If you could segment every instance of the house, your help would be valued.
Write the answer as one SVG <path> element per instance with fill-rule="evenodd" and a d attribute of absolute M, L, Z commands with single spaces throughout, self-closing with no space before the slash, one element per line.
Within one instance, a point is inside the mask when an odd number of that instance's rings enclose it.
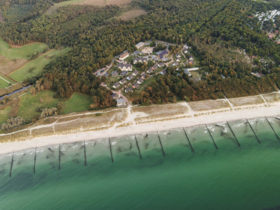
<path fill-rule="evenodd" d="M 122 106 L 126 106 L 126 103 L 124 99 L 123 98 L 119 98 L 118 100 L 117 98 L 117 105 L 118 107 Z"/>
<path fill-rule="evenodd" d="M 187 54 L 188 53 L 188 49 L 184 48 L 186 49 L 183 49 L 183 53 Z"/>
<path fill-rule="evenodd" d="M 132 65 L 130 64 L 118 64 L 117 68 L 121 70 L 122 71 L 132 71 Z"/>
<path fill-rule="evenodd" d="M 144 42 L 140 42 L 134 46 L 138 49 L 146 45 L 145 44 Z"/>
<path fill-rule="evenodd" d="M 136 76 L 138 73 L 138 71 L 136 70 L 131 74 L 134 76 Z"/>
<path fill-rule="evenodd" d="M 146 71 L 149 75 L 150 74 L 153 72 L 153 68 L 152 70 L 151 68 Z"/>
<path fill-rule="evenodd" d="M 119 82 L 121 85 L 122 85 L 126 83 L 127 82 L 125 78 L 123 79 Z"/>
<path fill-rule="evenodd" d="M 138 89 L 140 86 L 138 83 L 134 83 L 136 84 L 133 84 L 132 88 Z"/>
<path fill-rule="evenodd" d="M 161 61 L 165 62 L 171 59 L 167 58 L 162 58 Z"/>
<path fill-rule="evenodd" d="M 107 78 L 110 76 L 108 75 L 110 74 L 106 73 L 102 76 L 105 76 Z"/>
<path fill-rule="evenodd" d="M 163 63 L 159 63 L 158 66 L 160 68 L 165 66 L 165 64 Z"/>
<path fill-rule="evenodd" d="M 163 75 L 166 74 L 166 70 L 164 70 L 159 73 Z"/>
<path fill-rule="evenodd" d="M 119 58 L 121 61 L 122 61 L 128 57 L 129 57 L 130 54 L 128 52 L 124 52 L 126 53 L 121 54 Z"/>
<path fill-rule="evenodd" d="M 158 67 L 158 65 L 156 64 L 151 67 L 152 70 L 156 70 Z"/>
<path fill-rule="evenodd" d="M 185 74 L 187 74 L 190 78 L 192 76 L 188 69 L 189 68 L 185 68 L 183 69 Z"/>
<path fill-rule="evenodd" d="M 189 71 L 195 71 L 199 70 L 199 67 L 195 67 L 191 68 L 185 68 Z"/>
<path fill-rule="evenodd" d="M 123 71 L 120 75 L 121 77 L 125 77 L 128 73 L 127 71 Z"/>
<path fill-rule="evenodd" d="M 118 99 L 119 98 L 118 94 L 114 93 L 110 95 L 112 96 L 111 97 L 114 99 Z"/>
<path fill-rule="evenodd" d="M 107 87 L 107 84 L 106 84 L 103 82 L 98 86 Z"/>
<path fill-rule="evenodd" d="M 133 92 L 133 89 L 131 88 L 127 88 L 126 90 L 125 88 L 125 93 L 132 92 Z"/>
<path fill-rule="evenodd" d="M 127 79 L 128 80 L 132 80 L 134 76 L 132 74 L 128 76 Z"/>
<path fill-rule="evenodd" d="M 118 63 L 123 64 L 123 61 L 119 60 L 114 60 Z"/>
<path fill-rule="evenodd" d="M 176 62 L 180 62 L 182 60 L 180 58 L 176 58 Z"/>
<path fill-rule="evenodd" d="M 143 80 L 146 79 L 146 73 L 145 72 L 141 73 L 141 76 L 140 76 Z"/>
<path fill-rule="evenodd" d="M 221 75 L 222 79 L 225 79 L 225 77 L 222 73 Z"/>
<path fill-rule="evenodd" d="M 137 82 L 138 84 L 142 84 L 143 83 L 143 79 L 141 78 L 139 78 Z"/>
<path fill-rule="evenodd" d="M 113 71 L 111 74 L 113 78 L 114 77 L 118 76 L 118 72 L 117 71 Z"/>
<path fill-rule="evenodd" d="M 194 59 L 191 55 L 189 58 L 190 61 L 193 61 Z"/>
<path fill-rule="evenodd" d="M 252 72 L 251 74 L 259 78 L 261 78 L 263 75 L 259 73 L 254 73 Z"/>
<path fill-rule="evenodd" d="M 145 47 L 142 51 L 143 54 L 152 54 L 153 52 L 153 48 L 151 47 Z"/>
<path fill-rule="evenodd" d="M 158 55 L 159 59 L 161 59 L 161 60 L 169 54 L 168 50 L 166 49 L 164 50 Z"/>
<path fill-rule="evenodd" d="M 134 51 L 133 54 L 136 55 L 142 55 L 143 53 L 139 51 Z"/>
<path fill-rule="evenodd" d="M 147 63 L 148 59 L 146 58 L 134 58 L 133 60 L 133 64 L 142 63 Z"/>
<path fill-rule="evenodd" d="M 115 83 L 112 87 L 116 89 L 120 87 L 120 85 L 117 81 L 117 83 Z"/>
<path fill-rule="evenodd" d="M 181 57 L 180 53 L 177 53 L 176 56 L 176 58 L 181 58 Z"/>
<path fill-rule="evenodd" d="M 178 64 L 178 62 L 175 62 L 171 65 L 173 66 L 177 66 Z"/>

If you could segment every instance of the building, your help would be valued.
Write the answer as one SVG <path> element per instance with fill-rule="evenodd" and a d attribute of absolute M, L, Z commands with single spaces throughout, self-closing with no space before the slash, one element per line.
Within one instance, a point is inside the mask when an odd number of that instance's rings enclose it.
<path fill-rule="evenodd" d="M 107 87 L 107 84 L 103 82 L 98 86 Z"/>
<path fill-rule="evenodd" d="M 134 76 L 132 74 L 128 76 L 127 79 L 128 80 L 132 80 Z"/>
<path fill-rule="evenodd" d="M 125 93 L 133 92 L 133 89 L 131 88 L 127 88 L 126 90 L 125 88 Z"/>
<path fill-rule="evenodd" d="M 182 60 L 180 58 L 176 58 L 176 62 L 180 62 Z"/>
<path fill-rule="evenodd" d="M 188 69 L 189 68 L 185 68 L 183 69 L 185 74 L 187 74 L 190 78 L 192 76 Z"/>
<path fill-rule="evenodd" d="M 132 65 L 130 64 L 118 64 L 117 68 L 121 70 L 122 71 L 132 71 Z"/>
<path fill-rule="evenodd" d="M 128 52 L 124 52 L 126 53 L 121 54 L 119 58 L 121 61 L 122 61 L 128 57 L 129 57 L 130 54 Z"/>
<path fill-rule="evenodd" d="M 174 66 L 176 66 L 180 63 L 176 62 L 175 62 L 171 65 Z"/>
<path fill-rule="evenodd" d="M 134 58 L 133 60 L 133 64 L 142 63 L 147 63 L 148 59 L 146 58 Z"/>
<path fill-rule="evenodd" d="M 152 70 L 156 70 L 158 67 L 158 65 L 156 64 L 151 67 Z"/>
<path fill-rule="evenodd" d="M 127 71 L 123 71 L 120 75 L 121 77 L 125 77 L 128 73 Z"/>
<path fill-rule="evenodd" d="M 145 43 L 144 42 L 140 42 L 134 46 L 138 49 L 145 46 Z"/>
<path fill-rule="evenodd" d="M 161 58 L 161 60 L 166 57 L 169 53 L 167 49 L 163 50 L 158 56 L 160 60 Z"/>
<path fill-rule="evenodd" d="M 222 79 L 225 79 L 225 77 L 222 73 L 221 75 Z"/>
<path fill-rule="evenodd" d="M 118 72 L 117 71 L 113 71 L 111 74 L 113 78 L 114 77 L 118 76 Z"/>
<path fill-rule="evenodd" d="M 143 83 L 143 79 L 141 78 L 139 78 L 137 82 L 138 84 L 142 84 Z"/>
<path fill-rule="evenodd" d="M 110 76 L 108 75 L 110 74 L 106 73 L 102 76 L 105 76 L 107 78 Z"/>
<path fill-rule="evenodd" d="M 115 60 L 116 62 L 122 64 L 124 62 L 120 60 Z"/>
<path fill-rule="evenodd" d="M 134 84 L 133 84 L 132 88 L 138 89 L 140 86 L 137 82 Z"/>
<path fill-rule="evenodd" d="M 146 71 L 149 75 L 150 74 L 153 72 L 153 68 L 152 70 L 151 68 Z"/>
<path fill-rule="evenodd" d="M 125 79 L 126 78 L 122 79 L 119 83 L 122 85 L 126 83 L 128 81 Z"/>
<path fill-rule="evenodd" d="M 137 76 L 138 72 L 136 69 L 132 74 L 133 76 Z"/>
<path fill-rule="evenodd" d="M 153 52 L 153 48 L 151 47 L 145 47 L 142 51 L 143 54 L 152 54 Z"/>
<path fill-rule="evenodd" d="M 118 100 L 117 98 L 117 105 L 118 107 L 122 106 L 126 106 L 126 103 L 124 99 L 123 98 L 119 98 Z"/>
<path fill-rule="evenodd" d="M 115 83 L 112 87 L 116 89 L 120 87 L 120 85 L 117 81 L 117 83 Z"/>
<path fill-rule="evenodd" d="M 187 54 L 188 53 L 188 49 L 184 48 L 186 49 L 183 49 L 183 53 Z"/>
<path fill-rule="evenodd" d="M 165 66 L 165 64 L 163 63 L 159 63 L 158 66 L 160 68 Z"/>
<path fill-rule="evenodd" d="M 181 56 L 178 52 L 176 55 L 176 58 L 181 58 Z"/>
<path fill-rule="evenodd" d="M 144 80 L 145 78 L 146 80 L 146 73 L 144 72 L 142 72 L 140 77 Z"/>
<path fill-rule="evenodd" d="M 195 67 L 191 68 L 185 68 L 189 71 L 195 71 L 199 70 L 199 67 Z"/>
<path fill-rule="evenodd" d="M 164 70 L 159 73 L 163 75 L 166 74 L 166 70 Z"/>
<path fill-rule="evenodd" d="M 111 97 L 114 99 L 118 99 L 119 98 L 118 94 L 114 93 L 110 95 L 112 96 Z"/>
<path fill-rule="evenodd" d="M 133 54 L 136 55 L 142 55 L 143 53 L 139 51 L 134 51 Z"/>

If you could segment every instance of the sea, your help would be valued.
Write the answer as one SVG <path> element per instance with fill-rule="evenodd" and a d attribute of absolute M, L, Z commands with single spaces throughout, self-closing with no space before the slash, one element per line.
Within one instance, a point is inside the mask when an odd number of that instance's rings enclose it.
<path fill-rule="evenodd" d="M 138 134 L 106 139 L 101 139 L 56 145 L 29 149 L 0 156 L 0 209 L 7 210 L 70 209 L 123 210 L 171 209 L 208 210 L 233 210 L 280 209 L 280 118 L 271 117 L 267 118 L 245 119 L 236 121 L 179 128 L 165 131 Z"/>

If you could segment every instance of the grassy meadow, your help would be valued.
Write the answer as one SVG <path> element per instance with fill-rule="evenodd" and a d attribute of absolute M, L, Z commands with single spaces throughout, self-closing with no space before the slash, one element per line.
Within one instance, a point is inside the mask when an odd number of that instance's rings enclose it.
<path fill-rule="evenodd" d="M 11 106 L 7 106 L 9 107 L 4 108 L 6 109 L 0 110 L 0 125 L 6 121 L 9 117 L 9 113 L 10 113 Z"/>
<path fill-rule="evenodd" d="M 48 46 L 44 43 L 34 43 L 25 45 L 21 47 L 12 47 L 6 42 L 0 38 L 0 54 L 9 59 L 28 59 L 29 55 L 33 54 L 38 51 L 38 52 L 42 52 Z"/>
<path fill-rule="evenodd" d="M 63 105 L 62 114 L 65 114 L 73 112 L 78 112 L 88 110 L 89 106 L 91 103 L 91 97 L 88 95 L 83 94 L 79 93 L 74 93 L 70 99 L 64 102 L 63 101 Z"/>
<path fill-rule="evenodd" d="M 62 50 L 52 50 L 44 54 L 36 59 L 31 61 L 16 71 L 10 74 L 9 76 L 15 80 L 21 82 L 25 79 L 29 77 L 33 77 L 37 75 L 43 71 L 44 66 L 51 62 L 51 60 L 55 57 L 57 57 L 63 55 L 69 51 L 70 49 L 71 48 L 66 48 Z"/>
<path fill-rule="evenodd" d="M 14 82 L 5 77 L 1 75 L 0 76 L 0 89 L 5 88 L 10 86 L 10 84 L 8 83 L 14 84 Z"/>

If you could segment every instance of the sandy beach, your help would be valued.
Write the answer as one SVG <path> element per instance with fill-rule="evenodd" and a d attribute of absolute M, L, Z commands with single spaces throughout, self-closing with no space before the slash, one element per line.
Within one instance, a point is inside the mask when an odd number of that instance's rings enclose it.
<path fill-rule="evenodd" d="M 167 130 L 176 128 L 189 127 L 204 124 L 209 124 L 228 121 L 233 121 L 241 119 L 249 119 L 261 117 L 275 117 L 280 115 L 280 102 L 266 103 L 268 102 L 256 105 L 248 105 L 236 107 L 231 106 L 224 108 L 201 111 L 194 111 L 187 102 L 183 102 L 178 104 L 182 107 L 186 107 L 187 111 L 183 114 L 174 115 L 170 117 L 155 118 L 158 120 L 153 120 L 145 119 L 149 116 L 147 113 L 132 111 L 133 107 L 122 108 L 122 112 L 127 112 L 125 120 L 121 122 L 115 123 L 107 129 L 101 129 L 94 131 L 87 131 L 83 130 L 67 134 L 59 134 L 55 135 L 31 138 L 29 140 L 0 143 L 0 154 L 10 153 L 16 151 L 56 144 L 60 144 L 72 142 L 92 140 L 105 138 L 109 138 L 150 132 Z M 141 117 L 147 121 L 143 120 L 140 123 L 135 120 L 141 118 Z M 47 126 L 46 125 L 34 127 L 37 129 L 43 128 Z M 170 106 L 177 106 L 175 104 Z M 224 100 L 223 103 L 227 100 Z"/>

